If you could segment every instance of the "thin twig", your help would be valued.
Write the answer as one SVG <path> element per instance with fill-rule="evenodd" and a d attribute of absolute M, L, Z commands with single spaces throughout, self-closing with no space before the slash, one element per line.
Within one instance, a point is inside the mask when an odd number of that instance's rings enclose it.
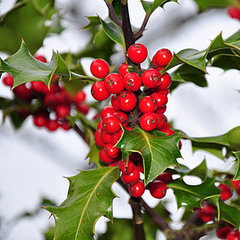
<path fill-rule="evenodd" d="M 87 137 L 85 132 L 84 132 L 75 124 L 73 128 L 80 137 L 89 145 L 89 139 Z"/>
<path fill-rule="evenodd" d="M 109 14 L 111 18 L 118 26 L 122 27 L 122 23 L 118 18 L 118 16 L 117 16 L 115 11 L 111 2 L 109 2 L 105 1 L 109 11 Z"/>
<path fill-rule="evenodd" d="M 137 39 L 140 37 L 145 29 L 151 14 L 149 13 L 148 12 L 145 16 L 145 17 L 139 30 L 134 34 L 134 38 Z"/>

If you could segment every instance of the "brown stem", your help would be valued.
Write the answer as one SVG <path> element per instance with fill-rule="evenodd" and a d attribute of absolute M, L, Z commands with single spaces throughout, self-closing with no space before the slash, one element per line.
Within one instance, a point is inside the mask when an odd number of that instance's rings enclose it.
<path fill-rule="evenodd" d="M 149 13 L 148 12 L 145 16 L 145 17 L 141 26 L 139 30 L 134 34 L 134 38 L 137 39 L 140 37 L 145 29 L 151 14 Z"/>
<path fill-rule="evenodd" d="M 145 240 L 145 234 L 143 226 L 143 218 L 142 214 L 141 209 L 140 199 L 138 198 L 131 197 L 129 200 L 129 203 L 131 206 L 133 214 L 133 218 L 134 232 L 135 240 Z"/>
<path fill-rule="evenodd" d="M 86 135 L 86 133 L 85 133 L 75 124 L 73 128 L 80 137 L 89 145 L 89 140 Z"/>
<path fill-rule="evenodd" d="M 108 6 L 109 14 L 111 18 L 118 26 L 122 27 L 122 23 L 118 18 L 111 2 L 106 2 L 107 8 Z"/>

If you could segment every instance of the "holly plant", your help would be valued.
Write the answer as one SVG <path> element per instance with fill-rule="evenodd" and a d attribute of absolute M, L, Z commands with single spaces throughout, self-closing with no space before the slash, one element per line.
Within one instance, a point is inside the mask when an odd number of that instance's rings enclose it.
<path fill-rule="evenodd" d="M 89 23 L 82 29 L 91 32 L 91 38 L 83 50 L 76 54 L 69 53 L 61 54 L 54 52 L 50 61 L 36 52 L 51 31 L 59 32 L 60 27 L 43 24 L 46 20 L 50 21 L 58 13 L 53 0 L 38 1 L 34 0 L 16 1 L 15 6 L 1 17 L 0 31 L 5 37 L 0 42 L 0 50 L 10 55 L 5 59 L 1 59 L 0 66 L 3 84 L 12 88 L 13 98 L 0 98 L 0 103 L 3 119 L 9 118 L 15 128 L 20 128 L 25 119 L 31 116 L 36 127 L 55 131 L 59 128 L 69 131 L 74 131 L 90 146 L 88 157 L 91 170 L 81 170 L 78 175 L 66 179 L 70 182 L 66 200 L 58 206 L 54 205 L 45 208 L 55 220 L 55 228 L 46 234 L 46 238 L 60 240 L 121 239 L 150 240 L 156 238 L 156 233 L 159 229 L 168 240 L 199 239 L 214 229 L 218 238 L 231 240 L 240 239 L 239 227 L 240 193 L 240 125 L 218 136 L 196 138 L 189 136 L 179 129 L 175 129 L 165 114 L 169 94 L 182 84 L 190 82 L 200 87 L 206 87 L 206 68 L 217 67 L 225 70 L 240 69 L 240 30 L 225 40 L 219 33 L 206 49 L 200 50 L 187 48 L 175 53 L 162 45 L 151 58 L 148 52 L 148 46 L 141 43 L 141 38 L 151 16 L 156 9 L 162 8 L 169 2 L 178 2 L 174 0 L 164 0 L 140 1 L 145 14 L 142 24 L 138 30 L 131 23 L 127 0 L 104 0 L 109 15 L 105 20 L 97 16 L 88 16 Z M 234 158 L 236 162 L 231 170 L 221 171 L 209 170 L 205 161 L 193 169 L 179 163 L 181 157 L 182 140 L 191 142 L 193 150 L 204 150 L 223 160 Z M 150 198 L 164 199 L 168 189 L 172 189 L 178 208 L 184 209 L 181 229 L 177 230 L 172 227 L 165 201 L 160 201 L 153 209 L 144 196 L 148 194 Z M 115 182 L 128 194 L 132 213 L 132 221 L 128 219 L 118 219 L 113 217 L 113 201 L 117 196 L 111 188 Z M 240 2 L 236 0 L 195 0 L 201 12 L 211 8 L 227 8 L 230 16 L 240 21 Z M 95 235 L 95 224 L 102 215 L 109 219 L 106 232 L 101 235 Z M 111 64 L 111 57 L 116 51 L 115 45 L 120 45 L 125 61 L 119 62 L 118 66 Z M 94 58 L 89 67 L 91 75 L 87 75 L 80 61 L 85 57 Z M 200 184 L 189 185 L 184 180 L 184 176 L 196 176 L 202 180 Z M 91 93 L 95 101 L 91 103 L 87 102 L 84 87 L 91 85 Z M 89 118 L 88 111 L 94 112 L 94 116 Z"/>

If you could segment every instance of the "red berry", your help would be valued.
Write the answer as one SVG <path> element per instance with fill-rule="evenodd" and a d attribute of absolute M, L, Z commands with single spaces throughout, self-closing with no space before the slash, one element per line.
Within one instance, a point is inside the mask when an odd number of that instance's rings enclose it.
<path fill-rule="evenodd" d="M 13 89 L 14 94 L 20 99 L 27 102 L 31 101 L 33 98 L 32 92 L 31 90 L 27 88 L 25 84 L 22 84 Z"/>
<path fill-rule="evenodd" d="M 139 171 L 139 172 L 144 173 L 143 162 L 142 161 L 138 161 L 137 163 L 137 167 Z"/>
<path fill-rule="evenodd" d="M 46 107 L 50 107 L 53 108 L 57 105 L 57 101 L 55 93 L 51 93 L 51 92 L 47 94 L 46 94 L 44 98 L 44 104 Z"/>
<path fill-rule="evenodd" d="M 7 73 L 3 78 L 3 81 L 4 85 L 12 87 L 14 82 L 14 78 L 12 77 L 13 76 Z"/>
<path fill-rule="evenodd" d="M 99 153 L 99 157 L 100 159 L 103 163 L 107 163 L 107 164 L 111 163 L 115 161 L 115 159 L 110 157 L 111 156 L 108 156 L 104 150 L 104 148 L 102 148 Z"/>
<path fill-rule="evenodd" d="M 119 68 L 118 70 L 119 74 L 123 77 L 125 77 L 125 76 L 128 72 L 128 67 L 126 63 L 122 63 Z"/>
<path fill-rule="evenodd" d="M 105 78 L 109 73 L 109 67 L 108 63 L 105 60 L 101 59 L 97 59 L 93 61 L 90 66 L 90 70 L 93 75 L 94 76 L 98 78 Z"/>
<path fill-rule="evenodd" d="M 161 76 L 159 72 L 155 69 L 151 68 L 147 70 L 142 74 L 142 81 L 143 85 L 149 88 L 157 88 L 155 87 L 159 86 L 161 80 Z"/>
<path fill-rule="evenodd" d="M 240 180 L 232 180 L 232 184 L 233 186 L 236 190 L 239 189 L 240 189 Z"/>
<path fill-rule="evenodd" d="M 227 234 L 227 240 L 240 240 L 240 235 L 239 231 L 235 230 L 231 231 Z"/>
<path fill-rule="evenodd" d="M 123 159 L 120 163 L 120 169 L 123 173 L 124 174 L 128 174 L 132 172 L 133 172 L 135 166 L 133 162 L 130 160 L 129 160 L 127 165 L 126 160 L 127 159 Z"/>
<path fill-rule="evenodd" d="M 149 96 L 146 96 L 142 98 L 139 103 L 139 109 L 142 113 L 153 112 L 157 109 L 157 105 L 156 101 L 153 97 Z"/>
<path fill-rule="evenodd" d="M 168 99 L 167 95 L 163 94 L 160 92 L 156 92 L 152 94 L 151 93 L 151 97 L 155 99 L 156 101 L 157 106 L 158 108 L 162 108 L 168 101 Z"/>
<path fill-rule="evenodd" d="M 224 227 L 217 229 L 216 232 L 217 237 L 221 239 L 226 239 L 228 234 L 231 230 L 231 228 L 229 227 Z"/>
<path fill-rule="evenodd" d="M 173 180 L 172 175 L 172 174 L 168 172 L 164 172 L 162 173 L 155 179 L 160 180 L 166 183 L 166 184 L 172 181 Z"/>
<path fill-rule="evenodd" d="M 163 125 L 163 115 L 156 112 L 155 113 L 158 117 L 158 122 L 157 129 L 160 130 L 162 129 Z"/>
<path fill-rule="evenodd" d="M 112 73 L 110 74 L 106 77 L 104 81 L 105 85 L 106 88 L 108 92 L 114 94 L 118 94 L 122 92 L 124 88 L 124 84 L 122 76 L 116 73 Z"/>
<path fill-rule="evenodd" d="M 121 128 L 120 125 L 121 122 L 120 121 L 117 117 L 113 116 L 110 116 L 103 119 L 103 128 L 106 132 L 111 134 L 114 133 L 118 132 L 120 129 Z"/>
<path fill-rule="evenodd" d="M 33 121 L 35 126 L 39 127 L 43 127 L 47 125 L 48 121 L 48 117 L 42 114 L 35 114 L 37 115 L 33 116 Z"/>
<path fill-rule="evenodd" d="M 136 73 L 133 72 L 126 74 L 124 78 L 124 86 L 127 91 L 132 92 L 139 90 L 142 84 L 141 77 Z"/>
<path fill-rule="evenodd" d="M 123 113 L 125 112 L 118 111 L 114 113 L 113 116 L 117 117 L 121 122 L 122 123 L 128 120 L 128 118 L 127 114 Z"/>
<path fill-rule="evenodd" d="M 156 64 L 159 66 L 164 67 L 169 63 L 172 57 L 172 53 L 167 49 L 162 49 L 158 51 L 155 55 L 156 59 L 154 60 L 156 60 Z"/>
<path fill-rule="evenodd" d="M 102 121 L 99 121 L 97 126 L 97 130 L 102 128 Z"/>
<path fill-rule="evenodd" d="M 140 180 L 135 183 L 129 186 L 129 191 L 132 196 L 136 198 L 140 198 L 143 194 L 145 190 L 145 188 L 144 183 Z"/>
<path fill-rule="evenodd" d="M 90 108 L 89 105 L 88 105 L 84 102 L 78 102 L 80 103 L 76 104 L 78 111 L 85 115 L 88 113 Z"/>
<path fill-rule="evenodd" d="M 161 114 L 163 114 L 166 110 L 166 105 L 161 106 L 163 107 L 157 109 L 156 113 Z"/>
<path fill-rule="evenodd" d="M 129 184 L 133 184 L 139 180 L 140 176 L 140 175 L 139 171 L 137 167 L 134 167 L 133 171 L 131 173 L 127 174 L 122 174 L 121 177 L 124 183 Z"/>
<path fill-rule="evenodd" d="M 148 113 L 144 113 L 140 119 L 140 126 L 143 130 L 147 131 L 151 131 L 155 129 L 156 129 L 156 128 L 158 124 L 158 116 L 154 113 L 150 112 Z"/>
<path fill-rule="evenodd" d="M 220 198 L 222 201 L 229 200 L 227 199 L 231 198 L 232 194 L 231 188 L 228 186 L 224 184 L 221 184 L 217 187 L 222 190 L 221 193 Z"/>
<path fill-rule="evenodd" d="M 37 55 L 33 56 L 36 57 L 34 58 L 42 62 L 46 63 L 47 61 L 47 59 L 42 55 Z"/>
<path fill-rule="evenodd" d="M 120 151 L 117 147 L 114 147 L 114 145 L 110 143 L 109 143 L 104 146 L 104 150 L 107 155 L 112 158 L 116 158 L 119 157 L 121 152 Z"/>
<path fill-rule="evenodd" d="M 113 116 L 113 115 L 116 111 L 113 106 L 109 105 L 107 106 L 105 106 L 101 111 L 100 116 L 102 120 L 107 117 L 112 116 Z"/>
<path fill-rule="evenodd" d="M 137 101 L 137 99 L 134 93 L 130 93 L 130 92 L 125 91 L 123 92 L 119 95 L 119 99 L 118 101 L 119 107 L 122 111 L 126 112 L 130 112 L 131 111 L 135 108 Z"/>
<path fill-rule="evenodd" d="M 62 105 L 58 105 L 60 106 L 57 106 L 55 111 L 56 111 L 57 118 L 59 119 L 63 119 L 70 115 L 70 110 L 68 106 Z"/>
<path fill-rule="evenodd" d="M 119 129 L 121 130 L 116 133 L 112 135 L 111 140 L 111 142 L 114 146 L 121 138 L 123 133 L 122 129 Z"/>
<path fill-rule="evenodd" d="M 151 182 L 149 186 L 149 189 L 152 196 L 159 199 L 163 198 L 166 194 L 167 188 L 166 184 L 162 181 L 156 180 L 152 182 Z"/>
<path fill-rule="evenodd" d="M 59 125 L 57 121 L 55 120 L 49 120 L 46 126 L 49 131 L 54 131 L 58 129 Z"/>
<path fill-rule="evenodd" d="M 234 7 L 230 7 L 229 9 L 228 7 L 228 13 L 230 17 L 236 19 L 240 20 L 240 10 L 238 8 Z"/>
<path fill-rule="evenodd" d="M 101 135 L 100 133 L 101 138 L 105 145 L 106 144 L 111 143 L 112 139 L 112 135 L 108 133 L 101 129 Z"/>
<path fill-rule="evenodd" d="M 137 43 L 133 44 L 129 47 L 128 52 L 128 56 L 132 62 L 137 63 L 135 64 L 139 64 L 143 62 L 147 57 L 148 53 L 147 48 L 142 44 Z"/>
<path fill-rule="evenodd" d="M 62 124 L 60 125 L 62 129 L 66 130 L 66 131 L 70 129 L 71 127 L 68 122 L 62 122 L 64 123 L 60 123 Z"/>
<path fill-rule="evenodd" d="M 119 111 L 120 110 L 118 104 L 118 95 L 113 95 L 111 99 L 111 103 L 113 107 L 116 111 Z"/>
<path fill-rule="evenodd" d="M 46 84 L 40 81 L 32 81 L 31 84 L 31 89 L 36 92 L 43 93 L 45 94 L 49 92 L 49 90 Z"/>
<path fill-rule="evenodd" d="M 212 220 L 213 220 L 214 216 L 214 208 L 212 206 L 208 205 L 204 205 L 202 209 L 201 207 L 199 210 L 199 218 L 200 218 L 202 222 L 208 222 Z"/>
<path fill-rule="evenodd" d="M 171 84 L 171 78 L 169 74 L 167 73 L 166 73 L 162 75 L 160 80 L 160 84 L 157 88 L 157 90 L 165 90 L 169 88 Z"/>
<path fill-rule="evenodd" d="M 99 100 L 97 101 L 102 101 L 107 99 L 110 95 L 110 94 L 107 90 L 105 86 L 104 81 L 98 81 L 93 84 L 91 89 L 91 93 L 94 99 Z"/>
<path fill-rule="evenodd" d="M 86 94 L 81 90 L 77 92 L 74 97 L 74 102 L 76 103 L 83 102 L 86 98 Z"/>
<path fill-rule="evenodd" d="M 105 145 L 101 137 L 101 130 L 100 129 L 96 131 L 94 135 L 96 144 L 100 147 L 104 147 Z"/>

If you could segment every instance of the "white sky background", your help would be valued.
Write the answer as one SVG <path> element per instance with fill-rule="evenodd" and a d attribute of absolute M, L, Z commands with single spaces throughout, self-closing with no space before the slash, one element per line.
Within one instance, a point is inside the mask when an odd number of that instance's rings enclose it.
<path fill-rule="evenodd" d="M 14 131 L 8 121 L 0 128 L 0 220 L 2 217 L 2 228 L 0 228 L 0 239 L 7 240 L 43 240 L 41 234 L 52 220 L 48 219 L 49 214 L 43 209 L 36 218 L 26 218 L 16 224 L 11 223 L 11 219 L 25 211 L 33 211 L 38 207 L 41 197 L 45 196 L 59 203 L 66 199 L 68 183 L 63 177 L 77 174 L 77 170 L 88 167 L 87 161 L 84 159 L 88 151 L 87 147 L 74 132 L 67 132 L 60 130 L 54 133 L 49 133 L 45 130 L 35 129 L 30 117 L 19 131 Z M 209 68 L 208 83 L 208 88 L 201 88 L 189 83 L 181 86 L 170 95 L 166 114 L 170 120 L 174 120 L 175 127 L 185 131 L 188 135 L 197 137 L 223 134 L 232 128 L 239 125 L 240 113 L 240 94 L 236 91 L 240 90 L 240 75 L 238 71 L 232 70 L 225 72 L 216 68 Z M 239 22 L 230 18 L 225 10 L 211 10 L 196 17 L 197 7 L 191 0 L 182 0 L 179 5 L 172 3 L 168 3 L 163 10 L 159 9 L 154 13 L 147 26 L 147 30 L 140 42 L 145 44 L 149 50 L 149 56 L 152 57 L 159 48 L 167 48 L 176 52 L 185 48 L 205 49 L 214 38 L 222 31 L 225 39 L 239 29 Z M 89 37 L 85 32 L 78 30 L 88 22 L 81 18 L 77 27 L 67 21 L 68 29 L 59 36 L 52 36 L 45 40 L 44 48 L 39 51 L 44 54 L 50 59 L 52 50 L 63 52 L 68 51 L 75 52 L 84 47 Z M 180 162 L 192 167 L 198 165 L 206 156 L 208 167 L 213 168 L 225 169 L 231 167 L 232 161 L 225 163 L 208 154 L 201 152 L 191 153 L 191 145 L 184 141 L 182 151 L 184 159 Z M 74 2 L 84 16 L 98 15 L 103 18 L 107 16 L 107 9 L 103 1 L 96 0 L 80 1 L 58 0 L 57 5 L 64 9 L 69 9 L 70 2 Z M 114 200 L 114 217 L 131 217 L 130 207 L 126 207 L 128 198 L 126 194 L 121 192 L 115 185 L 116 193 L 120 195 L 120 199 Z M 131 19 L 134 25 L 139 27 L 145 15 L 138 0 L 130 0 Z M 8 88 L 0 84 L 0 96 L 12 96 Z M 113 63 L 118 64 L 119 58 L 123 59 L 122 51 L 117 47 L 115 48 L 120 51 L 112 58 Z M 145 197 L 152 207 L 157 202 L 146 193 Z M 11 1 L 0 1 L 0 12 L 7 8 L 5 4 Z M 169 210 L 173 213 L 177 212 L 175 203 L 170 203 Z M 97 231 L 103 231 L 105 226 L 102 220 L 97 226 Z M 91 59 L 85 59 L 83 63 L 87 71 Z M 172 201 L 171 190 L 166 197 Z M 177 221 L 179 215 L 173 215 L 173 219 Z M 159 234 L 158 239 L 164 239 Z M 214 239 L 213 236 L 204 239 Z M 87 99 L 92 100 L 90 94 Z"/>

